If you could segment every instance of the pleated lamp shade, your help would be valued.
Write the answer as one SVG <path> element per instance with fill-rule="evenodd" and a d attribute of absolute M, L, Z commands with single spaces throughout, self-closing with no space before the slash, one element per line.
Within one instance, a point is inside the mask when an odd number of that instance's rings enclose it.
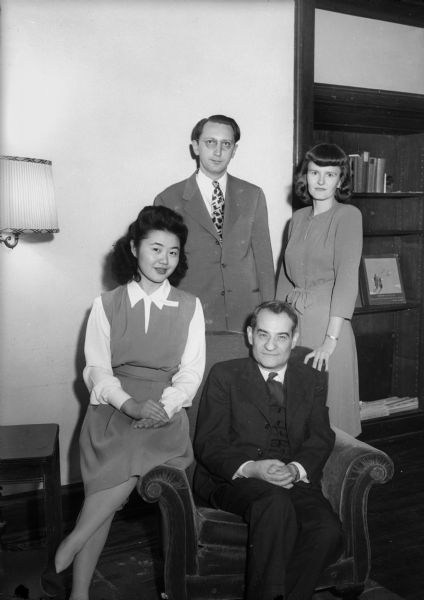
<path fill-rule="evenodd" d="M 44 233 L 53 233 L 59 231 L 57 213 L 55 202 L 51 161 L 39 159 L 5 156 L 0 156 L 0 231 L 8 233 L 20 234 L 25 232 Z"/>

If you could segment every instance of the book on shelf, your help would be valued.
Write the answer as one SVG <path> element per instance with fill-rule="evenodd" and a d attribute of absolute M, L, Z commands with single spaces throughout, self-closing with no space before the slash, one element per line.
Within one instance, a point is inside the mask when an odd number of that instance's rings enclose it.
<path fill-rule="evenodd" d="M 369 161 L 370 155 L 368 151 L 363 151 L 360 155 L 360 177 L 358 183 L 359 187 L 358 191 L 363 192 L 367 192 L 367 184 L 369 173 Z"/>
<path fill-rule="evenodd" d="M 365 191 L 368 193 L 376 192 L 375 185 L 376 187 L 376 175 L 377 161 L 377 157 L 370 156 L 368 162 L 368 171 L 366 181 L 365 183 L 366 187 Z"/>
<path fill-rule="evenodd" d="M 352 183 L 352 188 L 354 192 L 358 191 L 359 165 L 360 155 L 358 154 L 350 154 L 349 157 L 349 163 L 351 175 Z"/>
<path fill-rule="evenodd" d="M 360 416 L 362 421 L 375 418 L 386 417 L 395 414 L 418 409 L 418 397 L 403 397 L 393 396 L 390 397 L 368 402 L 360 402 Z"/>
<path fill-rule="evenodd" d="M 386 192 L 386 179 L 385 177 L 386 159 L 378 156 L 376 164 L 375 185 L 375 192 L 380 193 Z"/>
<path fill-rule="evenodd" d="M 385 171 L 386 165 L 386 159 L 382 157 L 371 157 L 369 151 L 362 151 L 364 152 L 349 155 L 349 162 L 352 176 L 353 186 L 353 191 L 357 193 L 381 193 L 386 191 L 386 175 Z"/>

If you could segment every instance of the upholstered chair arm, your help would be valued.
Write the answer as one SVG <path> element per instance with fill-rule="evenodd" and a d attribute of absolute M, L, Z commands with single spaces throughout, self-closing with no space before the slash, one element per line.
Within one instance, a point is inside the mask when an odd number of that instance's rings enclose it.
<path fill-rule="evenodd" d="M 174 592 L 173 597 L 178 598 L 185 598 L 185 575 L 195 572 L 196 568 L 197 546 L 197 530 L 196 519 L 197 511 L 195 507 L 189 483 L 185 472 L 179 469 L 165 465 L 161 465 L 148 472 L 139 482 L 137 488 L 139 493 L 144 500 L 151 503 L 158 502 L 161 514 L 162 532 L 164 555 L 164 578 Z"/>
<path fill-rule="evenodd" d="M 324 468 L 323 484 L 323 491 L 337 513 L 342 519 L 345 507 L 344 505 L 349 499 L 353 500 L 353 493 L 362 495 L 373 484 L 383 484 L 390 480 L 393 475 L 393 463 L 386 453 L 354 438 L 345 432 L 333 427 L 336 434 L 335 446 Z"/>
<path fill-rule="evenodd" d="M 387 454 L 361 441 L 334 427 L 336 435 L 335 446 L 325 466 L 322 484 L 323 492 L 340 518 L 346 535 L 345 556 L 354 556 L 357 573 L 369 569 L 370 561 L 370 547 L 367 520 L 367 506 L 369 490 L 375 484 L 384 484 L 392 478 L 394 469 L 392 460 Z"/>

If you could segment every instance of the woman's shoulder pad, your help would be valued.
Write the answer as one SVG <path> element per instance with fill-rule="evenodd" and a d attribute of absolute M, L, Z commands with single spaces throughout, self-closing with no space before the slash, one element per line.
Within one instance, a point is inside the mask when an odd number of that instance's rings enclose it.
<path fill-rule="evenodd" d="M 310 214 L 311 210 L 311 207 L 312 206 L 308 205 L 294 211 L 292 215 L 292 219 L 295 220 L 299 220 L 303 219 Z"/>
<path fill-rule="evenodd" d="M 362 216 L 362 214 L 360 210 L 355 206 L 351 204 L 349 204 L 339 203 L 339 210 L 340 214 L 344 214 L 352 216 L 352 215 L 361 216 Z"/>

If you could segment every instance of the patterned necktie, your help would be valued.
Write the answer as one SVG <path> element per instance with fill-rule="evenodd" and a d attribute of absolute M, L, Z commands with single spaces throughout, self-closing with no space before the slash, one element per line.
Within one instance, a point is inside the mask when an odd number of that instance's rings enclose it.
<path fill-rule="evenodd" d="M 284 392 L 282 383 L 273 379 L 279 374 L 276 372 L 270 372 L 268 376 L 267 383 L 268 388 L 273 402 L 279 406 L 284 406 Z"/>
<path fill-rule="evenodd" d="M 224 196 L 217 180 L 212 182 L 214 188 L 213 193 L 211 206 L 212 210 L 211 216 L 213 222 L 215 226 L 220 239 L 222 240 L 222 234 L 224 214 Z"/>

